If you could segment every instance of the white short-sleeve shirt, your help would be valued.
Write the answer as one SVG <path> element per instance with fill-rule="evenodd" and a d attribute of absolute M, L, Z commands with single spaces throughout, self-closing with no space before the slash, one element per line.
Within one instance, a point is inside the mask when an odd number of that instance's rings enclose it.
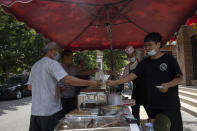
<path fill-rule="evenodd" d="M 62 109 L 60 97 L 60 91 L 58 87 L 57 89 L 57 82 L 61 80 L 64 77 L 68 75 L 66 71 L 63 68 L 60 63 L 52 59 L 47 57 L 43 57 L 43 58 L 36 62 L 32 67 L 28 82 L 32 87 L 32 103 L 31 114 L 37 116 L 49 116 L 54 114 Z"/>

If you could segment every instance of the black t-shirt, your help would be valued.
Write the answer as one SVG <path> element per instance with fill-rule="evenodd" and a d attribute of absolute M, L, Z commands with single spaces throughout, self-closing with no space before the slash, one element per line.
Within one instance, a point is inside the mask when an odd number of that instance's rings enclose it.
<path fill-rule="evenodd" d="M 147 105 L 152 108 L 161 108 L 161 109 L 165 108 L 169 109 L 170 108 L 180 108 L 180 102 L 178 94 L 178 86 L 173 87 L 169 88 L 168 92 L 167 93 L 163 93 L 159 91 L 160 90 L 154 86 L 158 86 L 164 83 L 166 83 L 174 79 L 178 74 L 182 75 L 182 73 L 178 64 L 176 60 L 170 55 L 164 54 L 164 55 L 157 59 L 153 59 L 147 58 L 142 61 L 133 72 L 135 74 L 140 77 L 141 76 L 145 77 L 144 78 L 144 84 L 146 88 L 147 92 Z"/>

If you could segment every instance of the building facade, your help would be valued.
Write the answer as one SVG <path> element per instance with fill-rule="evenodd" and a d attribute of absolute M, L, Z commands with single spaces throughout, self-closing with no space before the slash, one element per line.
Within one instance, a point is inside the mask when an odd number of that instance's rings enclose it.
<path fill-rule="evenodd" d="M 177 39 L 177 44 L 175 50 L 176 48 L 177 59 L 183 73 L 184 78 L 183 85 L 192 86 L 197 85 L 197 38 L 195 32 L 194 34 L 194 29 L 191 28 L 191 27 L 183 25 L 184 26 L 181 26 L 178 32 Z"/>

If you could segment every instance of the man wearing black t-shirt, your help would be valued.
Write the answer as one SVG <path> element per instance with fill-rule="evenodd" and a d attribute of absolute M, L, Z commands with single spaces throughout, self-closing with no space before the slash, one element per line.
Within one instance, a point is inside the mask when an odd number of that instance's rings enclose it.
<path fill-rule="evenodd" d="M 125 78 L 114 81 L 110 80 L 107 81 L 107 85 L 111 86 L 128 82 L 129 81 L 133 80 L 140 76 L 144 76 L 144 82 L 147 92 L 147 105 L 149 109 L 148 116 L 151 118 L 155 118 L 156 115 L 161 113 L 169 117 L 169 118 L 171 122 L 171 131 L 183 131 L 182 119 L 181 117 L 180 106 L 180 102 L 178 94 L 178 85 L 182 80 L 182 73 L 178 64 L 176 60 L 171 55 L 163 54 L 160 50 L 161 45 L 162 41 L 162 37 L 159 33 L 153 32 L 146 36 L 144 40 L 145 44 L 144 46 L 147 53 L 148 57 L 143 60 L 132 73 L 131 73 L 126 77 Z"/>

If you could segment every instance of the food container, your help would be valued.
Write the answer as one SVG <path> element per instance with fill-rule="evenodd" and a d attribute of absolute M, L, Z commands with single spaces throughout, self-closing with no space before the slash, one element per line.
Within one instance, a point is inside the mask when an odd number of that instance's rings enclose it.
<path fill-rule="evenodd" d="M 122 105 L 122 100 L 123 98 L 121 94 L 115 93 L 111 93 L 107 95 L 107 101 L 108 105 Z"/>
<path fill-rule="evenodd" d="M 129 131 L 130 129 L 129 124 L 124 118 L 118 119 L 118 122 L 116 116 L 92 116 L 90 117 L 67 117 L 61 120 L 60 121 L 56 127 L 54 131 Z"/>
<path fill-rule="evenodd" d="M 108 106 L 103 106 L 102 109 L 104 114 L 107 115 L 113 115 L 117 114 L 123 110 L 123 106 L 113 105 L 106 105 Z"/>
<path fill-rule="evenodd" d="M 101 89 L 93 89 L 89 88 L 91 89 L 83 89 L 78 96 L 78 108 L 89 108 L 90 105 L 91 107 L 92 108 L 97 105 L 105 105 L 107 102 L 107 98 L 105 92 L 105 90 Z"/>

